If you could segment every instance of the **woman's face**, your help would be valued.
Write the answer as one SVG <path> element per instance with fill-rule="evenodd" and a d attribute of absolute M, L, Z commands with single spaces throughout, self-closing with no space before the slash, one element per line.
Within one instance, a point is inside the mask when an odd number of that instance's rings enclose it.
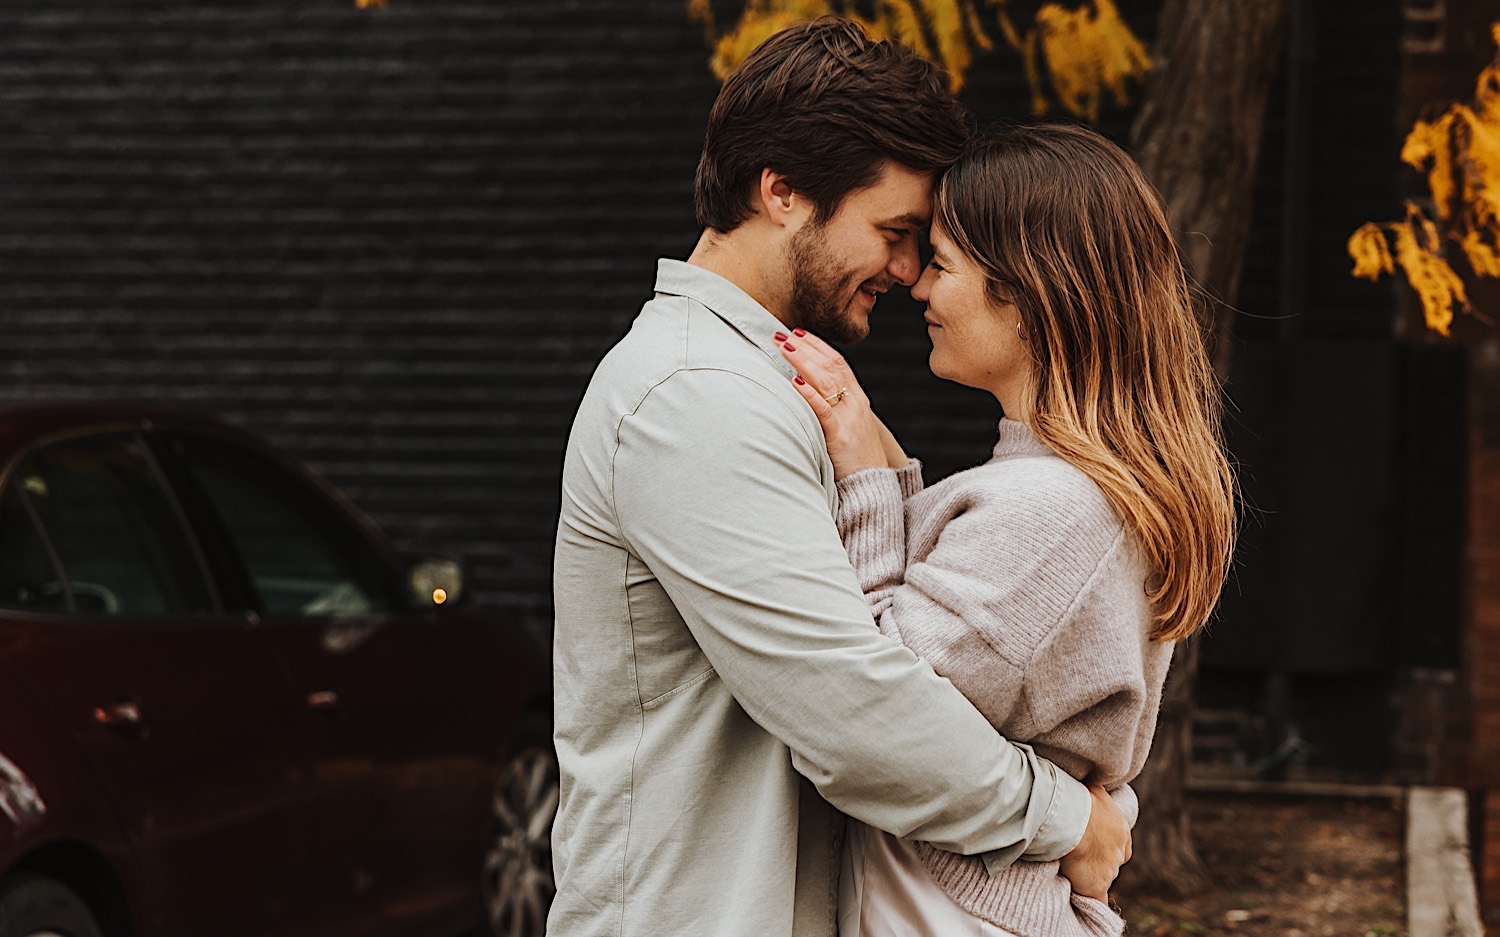
<path fill-rule="evenodd" d="M 983 270 L 959 250 L 939 224 L 934 224 L 931 234 L 934 256 L 911 291 L 913 298 L 928 303 L 925 317 L 933 346 L 929 361 L 932 372 L 942 378 L 991 392 L 998 398 L 1008 417 L 1024 421 L 1029 418 L 1028 386 L 1034 365 L 1029 348 L 1018 333 L 1019 311 L 1013 303 L 995 304 L 986 289 Z"/>

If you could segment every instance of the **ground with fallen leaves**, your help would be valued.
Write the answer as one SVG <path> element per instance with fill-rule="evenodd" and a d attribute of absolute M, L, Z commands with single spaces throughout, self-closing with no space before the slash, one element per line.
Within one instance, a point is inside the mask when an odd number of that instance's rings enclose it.
<path fill-rule="evenodd" d="M 1272 797 L 1235 795 L 1192 795 L 1189 804 L 1195 838 L 1215 885 L 1208 893 L 1183 900 L 1141 893 L 1116 895 L 1129 923 L 1126 934 L 1147 937 L 1394 937 L 1406 934 L 1405 877 L 1403 856 L 1404 804 L 1395 800 Z"/>

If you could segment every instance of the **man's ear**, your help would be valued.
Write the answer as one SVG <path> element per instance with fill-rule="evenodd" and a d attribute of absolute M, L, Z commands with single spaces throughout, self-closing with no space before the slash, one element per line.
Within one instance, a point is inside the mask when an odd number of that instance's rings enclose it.
<path fill-rule="evenodd" d="M 765 211 L 767 219 L 780 226 L 796 226 L 803 216 L 809 213 L 810 205 L 804 197 L 793 190 L 782 175 L 769 168 L 764 168 L 761 173 L 757 195 L 761 206 Z"/>

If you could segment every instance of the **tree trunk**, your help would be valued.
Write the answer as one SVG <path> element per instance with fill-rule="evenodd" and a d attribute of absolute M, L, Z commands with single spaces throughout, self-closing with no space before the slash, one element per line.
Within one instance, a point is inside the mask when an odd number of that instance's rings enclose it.
<path fill-rule="evenodd" d="M 1217 369 L 1225 373 L 1230 309 L 1237 287 L 1250 224 L 1255 175 L 1267 100 L 1278 66 L 1289 0 L 1163 0 L 1153 55 L 1156 66 L 1131 133 L 1131 151 L 1163 197 L 1188 269 L 1213 298 L 1204 308 L 1204 327 Z"/>
<path fill-rule="evenodd" d="M 1132 131 L 1130 148 L 1162 195 L 1188 270 L 1209 295 L 1201 310 L 1205 337 L 1219 375 L 1228 373 L 1232 308 L 1251 220 L 1256 166 L 1269 91 L 1276 76 L 1289 0 L 1163 0 L 1153 56 L 1157 64 Z M 1166 686 L 1152 754 L 1136 783 L 1142 806 L 1134 841 L 1135 855 L 1121 879 L 1125 886 L 1192 894 L 1209 885 L 1192 838 L 1182 796 L 1191 753 L 1191 727 L 1198 654 L 1196 639 L 1179 646 Z"/>

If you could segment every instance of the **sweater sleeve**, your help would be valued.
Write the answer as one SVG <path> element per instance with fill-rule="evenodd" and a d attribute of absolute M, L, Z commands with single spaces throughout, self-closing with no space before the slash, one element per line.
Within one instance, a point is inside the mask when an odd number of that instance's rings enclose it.
<path fill-rule="evenodd" d="M 922 463 L 915 459 L 910 459 L 905 466 L 894 470 L 899 483 L 903 500 L 909 498 L 923 490 L 925 485 L 922 473 Z"/>
<path fill-rule="evenodd" d="M 1097 489 L 1042 479 L 1033 487 L 979 491 L 955 504 L 930 551 L 889 584 L 878 616 L 882 630 L 908 646 L 950 681 L 1005 735 L 1036 742 L 1037 748 L 1075 777 L 1120 782 L 1130 760 L 1127 750 L 1136 738 L 1143 693 L 1140 608 L 1126 599 L 1133 569 L 1127 537 Z"/>
<path fill-rule="evenodd" d="M 862 590 L 877 623 L 904 576 L 906 559 L 906 541 L 903 501 L 910 482 L 911 469 L 915 466 L 916 485 L 921 485 L 920 464 L 913 461 L 904 469 L 870 468 L 847 476 L 838 482 L 839 507 L 837 517 L 838 530 Z"/>

